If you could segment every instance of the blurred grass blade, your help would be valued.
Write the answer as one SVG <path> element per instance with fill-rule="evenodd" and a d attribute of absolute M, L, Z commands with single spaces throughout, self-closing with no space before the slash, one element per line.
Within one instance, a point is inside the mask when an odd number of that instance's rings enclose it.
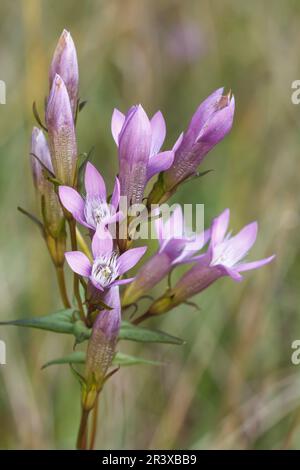
<path fill-rule="evenodd" d="M 159 365 L 163 365 L 163 363 L 129 355 L 123 353 L 117 352 L 113 360 L 112 364 L 120 367 L 125 366 L 129 366 L 141 364 L 154 365 L 158 366 Z M 75 351 L 70 354 L 61 358 L 56 359 L 49 361 L 42 366 L 42 369 L 46 368 L 51 365 L 74 364 L 85 364 L 86 353 L 82 351 Z"/>

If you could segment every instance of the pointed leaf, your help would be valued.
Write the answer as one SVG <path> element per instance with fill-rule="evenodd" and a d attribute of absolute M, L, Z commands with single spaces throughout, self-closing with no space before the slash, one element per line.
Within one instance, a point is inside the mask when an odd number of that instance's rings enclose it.
<path fill-rule="evenodd" d="M 181 339 L 158 330 L 135 326 L 128 322 L 123 321 L 122 324 L 119 335 L 119 339 L 125 340 L 129 340 L 139 342 L 161 343 L 170 344 L 181 345 L 185 343 L 185 341 Z"/>
<path fill-rule="evenodd" d="M 0 322 L 0 325 L 9 325 L 34 328 L 46 330 L 60 333 L 64 333 L 73 334 L 73 321 L 74 309 L 65 309 L 49 315 L 37 317 L 33 317 L 28 319 L 22 319 L 4 322 Z"/>
<path fill-rule="evenodd" d="M 112 365 L 116 365 L 121 367 L 124 366 L 128 366 L 141 364 L 154 365 L 162 365 L 162 363 L 158 361 L 154 361 L 117 352 L 114 357 L 113 362 L 112 360 Z M 42 369 L 46 368 L 51 365 L 74 364 L 85 364 L 86 354 L 84 351 L 74 351 L 68 355 L 61 358 L 56 359 L 49 361 L 42 366 Z"/>

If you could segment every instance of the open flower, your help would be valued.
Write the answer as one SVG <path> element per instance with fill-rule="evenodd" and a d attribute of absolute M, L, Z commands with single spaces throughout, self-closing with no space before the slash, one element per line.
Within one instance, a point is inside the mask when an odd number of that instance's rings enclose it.
<path fill-rule="evenodd" d="M 149 200 L 152 204 L 167 200 L 176 189 L 179 184 L 188 178 L 196 174 L 198 167 L 208 152 L 228 134 L 232 127 L 235 104 L 234 97 L 229 94 L 224 96 L 224 89 L 220 88 L 214 92 L 198 107 L 189 124 L 187 129 L 179 138 L 174 148 L 175 154 L 173 163 L 168 170 L 163 172 L 163 185 L 160 180 L 159 182 L 162 187 L 155 185 L 149 196 Z"/>
<path fill-rule="evenodd" d="M 119 149 L 119 174 L 122 196 L 127 196 L 129 203 L 133 204 L 142 202 L 145 187 L 149 179 L 156 174 L 169 168 L 172 164 L 174 157 L 174 151 L 159 152 L 165 139 L 166 131 L 165 121 L 161 112 L 159 110 L 150 120 L 141 105 L 137 105 L 130 108 L 126 115 L 115 109 L 113 113 L 111 127 L 113 137 Z"/>
<path fill-rule="evenodd" d="M 86 195 L 85 199 L 74 189 L 68 186 L 59 186 L 59 196 L 63 205 L 73 216 L 81 224 L 95 231 L 99 224 L 107 225 L 120 220 L 122 214 L 117 211 L 120 198 L 120 187 L 118 178 L 116 178 L 115 184 L 110 204 L 107 203 L 107 195 L 105 183 L 101 175 L 91 163 L 87 162 L 85 173 L 85 185 Z"/>
<path fill-rule="evenodd" d="M 101 291 L 110 287 L 130 283 L 134 278 L 120 279 L 119 278 L 137 264 L 146 251 L 147 247 L 140 247 L 131 249 L 120 255 L 113 249 L 113 240 L 111 234 L 101 225 L 99 225 L 92 240 L 92 244 L 93 262 L 91 262 L 87 256 L 80 251 L 66 252 L 65 256 L 69 265 L 74 272 L 89 279 L 95 287 Z"/>
<path fill-rule="evenodd" d="M 162 217 L 158 218 L 155 222 L 160 248 L 140 269 L 132 284 L 126 288 L 122 302 L 122 306 L 126 306 L 137 301 L 141 297 L 146 294 L 167 275 L 177 265 L 196 261 L 199 257 L 194 257 L 195 253 L 201 250 L 209 238 L 209 230 L 200 234 L 188 236 L 186 227 L 184 225 L 184 219 L 181 207 L 178 204 L 175 209 L 167 221 L 164 222 Z"/>
<path fill-rule="evenodd" d="M 257 222 L 253 222 L 246 226 L 235 236 L 226 235 L 229 223 L 230 212 L 228 208 L 213 220 L 211 228 L 211 240 L 207 253 L 199 256 L 196 264 L 182 276 L 173 289 L 164 296 L 157 300 L 150 308 L 151 314 L 159 314 L 169 310 L 179 304 L 186 301 L 189 298 L 202 291 L 222 276 L 229 276 L 235 281 L 240 281 L 243 279 L 241 272 L 259 268 L 269 263 L 274 259 L 274 255 L 257 261 L 249 262 L 243 261 L 248 252 L 255 242 L 257 235 Z"/>

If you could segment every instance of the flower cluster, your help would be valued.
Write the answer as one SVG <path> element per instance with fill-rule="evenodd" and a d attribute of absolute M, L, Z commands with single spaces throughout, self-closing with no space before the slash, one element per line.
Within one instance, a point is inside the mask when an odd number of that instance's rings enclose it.
<path fill-rule="evenodd" d="M 110 195 L 102 176 L 91 162 L 78 158 L 76 128 L 79 112 L 83 107 L 78 92 L 79 76 L 76 50 L 69 32 L 63 31 L 54 54 L 49 73 L 50 91 L 46 102 L 45 123 L 37 116 L 41 128 L 33 127 L 31 145 L 31 159 L 33 178 L 40 202 L 42 220 L 40 226 L 56 269 L 61 296 L 66 308 L 71 308 L 80 319 L 80 328 L 89 339 L 86 356 L 84 377 L 80 379 L 83 385 L 82 400 L 83 409 L 86 414 L 94 407 L 97 396 L 109 375 L 108 371 L 114 358 L 121 325 L 121 313 L 144 297 L 164 279 L 170 278 L 171 272 L 179 265 L 187 265 L 185 272 L 173 288 L 170 284 L 166 291 L 131 323 L 135 325 L 152 316 L 160 315 L 185 302 L 224 276 L 228 276 L 235 281 L 241 281 L 243 272 L 261 267 L 272 260 L 273 256 L 257 261 L 244 261 L 257 236 L 257 222 L 246 225 L 235 237 L 227 233 L 230 213 L 228 208 L 214 219 L 208 229 L 195 234 L 188 232 L 181 207 L 177 206 L 166 221 L 161 215 L 161 205 L 169 199 L 183 182 L 197 175 L 198 168 L 204 158 L 231 130 L 234 116 L 234 97 L 221 88 L 213 92 L 197 109 L 186 129 L 177 139 L 172 149 L 162 151 L 166 135 L 166 122 L 160 110 L 150 118 L 140 104 L 133 106 L 123 114 L 117 108 L 113 111 L 111 123 L 112 136 L 117 147 L 119 170 Z M 127 206 L 141 205 L 146 198 L 146 208 L 154 218 L 159 247 L 157 251 L 144 262 L 134 275 L 131 271 L 140 261 L 147 250 L 146 246 L 133 247 L 134 237 L 127 235 L 125 241 L 121 236 L 121 225 L 129 226 L 132 216 L 128 219 L 122 208 L 121 199 L 126 201 Z M 69 299 L 64 276 L 64 260 L 73 271 L 73 291 L 75 306 Z M 71 249 L 67 251 L 67 227 L 69 226 Z M 148 182 L 158 176 L 151 190 L 147 191 Z M 81 186 L 79 175 L 84 171 L 84 190 Z M 82 446 L 85 438 L 82 433 L 78 447 Z"/>

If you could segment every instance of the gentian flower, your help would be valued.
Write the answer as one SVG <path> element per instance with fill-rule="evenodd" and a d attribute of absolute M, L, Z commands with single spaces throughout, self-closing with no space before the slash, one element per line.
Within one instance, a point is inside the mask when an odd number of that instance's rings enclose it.
<path fill-rule="evenodd" d="M 198 108 L 192 118 L 187 129 L 179 138 L 176 145 L 174 161 L 171 167 L 163 173 L 163 185 L 160 180 L 154 187 L 149 196 L 149 200 L 152 204 L 165 201 L 173 194 L 179 184 L 188 178 L 196 174 L 197 168 L 208 152 L 228 134 L 232 127 L 235 104 L 233 96 L 229 95 L 223 96 L 224 89 L 220 88 L 210 95 Z"/>
<path fill-rule="evenodd" d="M 57 74 L 62 78 L 68 92 L 72 111 L 74 118 L 77 110 L 78 94 L 78 89 L 79 75 L 77 57 L 75 46 L 72 38 L 70 32 L 64 30 L 61 35 L 55 50 L 49 72 L 49 77 L 50 91 L 56 75 Z"/>
<path fill-rule="evenodd" d="M 99 224 L 106 225 L 120 220 L 122 215 L 120 212 L 116 212 L 119 204 L 120 196 L 120 187 L 118 178 L 116 178 L 113 192 L 110 204 L 107 203 L 107 195 L 105 183 L 101 175 L 91 163 L 87 162 L 85 173 L 85 183 L 86 197 L 85 199 L 74 189 L 68 186 L 59 186 L 59 196 L 63 205 L 73 216 L 78 222 L 92 230 L 95 230 Z"/>
<path fill-rule="evenodd" d="M 127 196 L 129 204 L 134 204 L 142 202 L 145 187 L 150 178 L 156 174 L 170 167 L 174 158 L 174 151 L 159 152 L 162 146 L 166 135 L 166 127 L 164 119 L 160 111 L 155 114 L 150 121 L 141 105 L 137 105 L 130 108 L 126 115 L 115 109 L 113 113 L 111 127 L 113 137 L 118 147 L 119 155 L 119 175 L 121 190 L 121 196 Z"/>
<path fill-rule="evenodd" d="M 136 265 L 145 252 L 148 247 L 140 247 L 131 249 L 120 255 L 113 247 L 113 240 L 111 234 L 100 224 L 92 239 L 92 244 L 93 262 L 83 253 L 79 251 L 66 252 L 65 255 L 67 261 L 72 270 L 78 274 L 87 277 L 97 289 L 101 291 L 114 286 L 130 283 L 134 278 L 121 279 L 117 279 Z"/>
<path fill-rule="evenodd" d="M 189 298 L 202 291 L 218 279 L 224 276 L 229 276 L 235 281 L 240 281 L 243 279 L 241 272 L 259 268 L 269 263 L 274 259 L 274 255 L 254 262 L 245 262 L 244 259 L 248 252 L 255 242 L 257 235 L 257 222 L 253 222 L 246 226 L 235 236 L 226 235 L 229 223 L 230 211 L 227 209 L 213 220 L 211 228 L 211 241 L 207 253 L 199 256 L 197 262 L 190 270 L 186 272 L 173 288 L 168 293 L 153 304 L 150 309 L 151 314 L 157 314 L 162 313 L 185 301 Z"/>
<path fill-rule="evenodd" d="M 51 158 L 55 175 L 59 179 L 62 184 L 73 186 L 75 182 L 77 167 L 77 147 L 74 123 L 69 96 L 63 80 L 57 73 L 54 78 L 50 94 L 48 99 L 46 111 L 46 121 L 48 130 Z"/>
<path fill-rule="evenodd" d="M 146 294 L 167 275 L 177 265 L 192 262 L 199 259 L 193 255 L 204 246 L 209 237 L 209 231 L 196 235 L 190 236 L 186 235 L 187 230 L 184 225 L 184 219 L 181 207 L 177 204 L 176 208 L 165 223 L 162 217 L 155 220 L 156 230 L 158 237 L 160 248 L 139 270 L 133 282 L 126 289 L 122 302 L 122 306 L 126 306 L 135 302 L 141 297 Z"/>

